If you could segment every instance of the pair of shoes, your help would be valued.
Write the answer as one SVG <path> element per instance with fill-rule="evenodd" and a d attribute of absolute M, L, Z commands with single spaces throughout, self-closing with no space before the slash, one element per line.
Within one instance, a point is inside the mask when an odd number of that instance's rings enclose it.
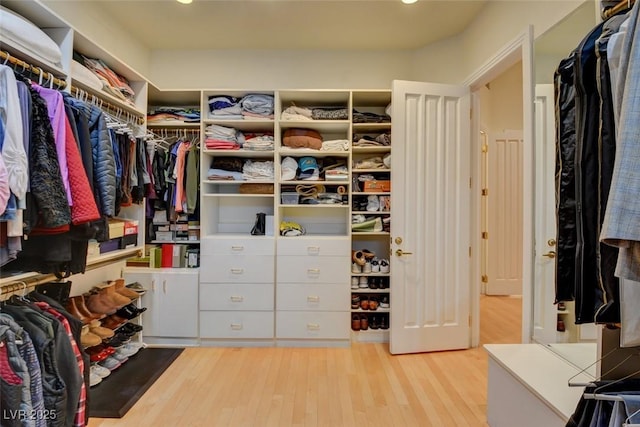
<path fill-rule="evenodd" d="M 113 330 L 108 328 L 102 327 L 99 320 L 93 320 L 89 325 L 90 332 L 98 336 L 102 340 L 110 338 L 114 336 Z"/>
<path fill-rule="evenodd" d="M 380 267 L 379 260 L 376 258 L 374 258 L 371 262 L 371 272 L 374 273 L 379 273 L 380 271 Z"/>
<path fill-rule="evenodd" d="M 389 328 L 389 325 L 387 320 L 388 318 L 388 316 L 382 316 L 381 322 L 380 325 L 380 329 L 381 329 L 385 330 Z"/>
<path fill-rule="evenodd" d="M 390 308 L 389 296 L 383 296 L 379 304 L 380 308 Z"/>
<path fill-rule="evenodd" d="M 354 275 L 351 279 L 351 289 L 359 289 L 359 278 L 355 276 Z"/>
<path fill-rule="evenodd" d="M 369 288 L 372 289 L 380 289 L 379 278 L 370 278 L 369 283 Z"/>
<path fill-rule="evenodd" d="M 81 347 L 86 348 L 96 346 L 102 342 L 102 338 L 95 334 L 91 332 L 88 325 L 83 325 L 81 332 Z"/>
<path fill-rule="evenodd" d="M 131 323 L 125 323 L 124 325 L 120 326 L 117 330 L 117 332 L 123 333 L 130 336 L 134 335 L 139 332 L 143 330 L 143 326 Z"/>
<path fill-rule="evenodd" d="M 353 262 L 361 267 L 365 265 L 366 261 L 365 255 L 363 251 L 354 251 L 356 250 L 352 251 L 352 260 Z"/>
<path fill-rule="evenodd" d="M 124 357 L 128 358 L 133 356 L 139 352 L 144 346 L 144 344 L 140 343 L 130 343 L 125 345 L 118 349 L 117 350 L 115 354 Z"/>
<path fill-rule="evenodd" d="M 362 267 L 358 264 L 355 261 L 352 265 L 351 272 L 357 274 L 362 273 Z"/>
<path fill-rule="evenodd" d="M 370 262 L 368 260 L 363 267 L 362 270 L 363 273 L 370 274 L 372 271 L 372 266 Z"/>
<path fill-rule="evenodd" d="M 351 328 L 355 331 L 366 330 L 368 329 L 368 316 L 363 314 L 362 315 L 358 314 L 353 314 L 352 317 L 352 324 Z"/>
<path fill-rule="evenodd" d="M 361 300 L 360 304 L 360 308 L 363 310 L 369 310 L 373 311 L 377 310 L 379 304 L 376 298 L 370 296 L 365 299 Z"/>
<path fill-rule="evenodd" d="M 77 318 L 84 324 L 88 324 L 93 320 L 98 319 L 103 316 L 103 314 L 91 312 L 87 307 L 83 296 L 79 295 L 70 298 L 67 303 L 65 307 L 68 313 Z"/>
<path fill-rule="evenodd" d="M 90 387 L 93 387 L 97 385 L 102 382 L 103 379 L 99 376 L 96 374 L 92 372 L 90 372 L 89 377 L 89 383 Z"/>
<path fill-rule="evenodd" d="M 116 311 L 116 315 L 125 319 L 131 320 L 137 317 L 142 313 L 148 309 L 146 307 L 138 308 L 133 302 L 127 305 Z"/>
<path fill-rule="evenodd" d="M 125 286 L 125 281 L 122 277 L 114 281 L 115 287 L 116 292 L 128 298 L 132 301 L 137 299 L 142 295 L 135 290 Z"/>
<path fill-rule="evenodd" d="M 102 320 L 102 325 L 106 328 L 108 328 L 112 330 L 115 330 L 127 322 L 128 320 L 119 316 L 115 314 L 109 316 Z"/>
<path fill-rule="evenodd" d="M 89 356 L 91 362 L 100 362 L 106 359 L 115 353 L 115 349 L 111 347 L 104 345 L 98 345 L 86 349 L 85 351 Z"/>
<path fill-rule="evenodd" d="M 380 328 L 380 326 L 379 324 L 376 316 L 372 316 L 371 322 L 370 323 L 370 327 L 372 330 L 376 330 Z"/>
<path fill-rule="evenodd" d="M 128 343 L 130 343 L 131 339 L 131 336 L 123 333 L 116 333 L 111 339 L 107 340 L 104 341 L 105 344 L 115 348 L 119 348 Z"/>
<path fill-rule="evenodd" d="M 118 361 L 119 360 L 113 357 L 107 357 L 107 358 L 100 362 L 99 364 L 103 367 L 112 371 L 116 369 L 122 365 L 122 362 Z"/>
<path fill-rule="evenodd" d="M 102 379 L 108 377 L 111 373 L 111 371 L 103 367 L 98 364 L 92 364 L 90 368 L 90 374 L 92 374 L 96 375 Z"/>

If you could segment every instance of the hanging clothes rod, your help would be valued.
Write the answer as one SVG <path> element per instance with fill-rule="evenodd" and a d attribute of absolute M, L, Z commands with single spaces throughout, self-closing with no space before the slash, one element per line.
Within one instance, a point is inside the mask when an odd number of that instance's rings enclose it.
<path fill-rule="evenodd" d="M 612 7 L 604 10 L 602 14 L 602 18 L 606 20 L 615 15 L 621 12 L 632 8 L 635 3 L 635 0 L 622 0 Z"/>
<path fill-rule="evenodd" d="M 20 292 L 26 293 L 33 289 L 37 286 L 41 284 L 60 280 L 53 274 L 37 274 L 37 275 L 15 280 L 6 284 L 0 285 L 0 299 L 4 299 L 4 295 L 11 295 Z M 85 271 L 88 271 L 113 264 L 114 262 L 127 259 L 135 255 L 139 257 L 142 255 L 142 250 L 137 248 L 124 251 L 117 255 L 106 259 L 94 262 L 88 263 Z"/>
<path fill-rule="evenodd" d="M 111 103 L 102 99 L 98 96 L 85 90 L 72 85 L 71 88 L 71 93 L 79 99 L 92 103 L 102 109 L 109 110 L 115 117 L 125 117 L 130 122 L 139 125 L 143 125 L 145 120 L 140 114 L 135 114 L 126 110 L 120 106 Z"/>
<path fill-rule="evenodd" d="M 8 52 L 0 49 L 0 58 L 4 64 L 10 63 L 14 65 L 14 69 L 21 74 L 23 74 L 28 71 L 30 73 L 42 77 L 43 81 L 50 82 L 50 81 L 59 89 L 64 89 L 67 85 L 66 81 L 60 79 L 54 76 L 53 74 L 43 70 L 42 68 L 34 66 L 13 56 Z M 20 71 L 17 67 L 23 68 Z"/>

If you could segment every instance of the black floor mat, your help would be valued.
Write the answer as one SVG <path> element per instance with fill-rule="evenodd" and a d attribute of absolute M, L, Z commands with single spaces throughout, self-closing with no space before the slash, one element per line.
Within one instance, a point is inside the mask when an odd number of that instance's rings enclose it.
<path fill-rule="evenodd" d="M 139 399 L 182 352 L 183 348 L 146 348 L 141 350 L 100 383 L 89 390 L 89 416 L 99 418 L 122 418 Z"/>

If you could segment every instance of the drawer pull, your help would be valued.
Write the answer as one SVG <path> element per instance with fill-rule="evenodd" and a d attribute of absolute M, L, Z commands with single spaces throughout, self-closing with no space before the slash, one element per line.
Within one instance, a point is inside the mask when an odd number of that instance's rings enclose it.
<path fill-rule="evenodd" d="M 320 324 L 316 323 L 308 323 L 307 325 L 307 329 L 311 331 L 316 331 L 320 329 Z"/>
<path fill-rule="evenodd" d="M 308 248 L 307 249 L 309 254 L 319 254 L 320 250 L 320 247 L 318 246 L 308 246 Z"/>
<path fill-rule="evenodd" d="M 230 326 L 232 330 L 241 330 L 243 329 L 243 325 L 240 323 L 231 323 Z"/>
<path fill-rule="evenodd" d="M 308 271 L 309 274 L 320 274 L 320 269 L 318 268 L 309 268 Z"/>
<path fill-rule="evenodd" d="M 232 268 L 231 271 L 232 274 L 243 274 L 243 269 L 241 268 Z"/>
<path fill-rule="evenodd" d="M 244 250 L 244 246 L 232 246 L 231 249 L 232 251 L 236 251 L 237 252 L 242 251 Z"/>
<path fill-rule="evenodd" d="M 233 302 L 243 302 L 244 299 L 243 296 L 231 296 L 230 299 Z"/>
<path fill-rule="evenodd" d="M 155 292 L 155 279 L 152 279 L 151 284 L 151 288 L 152 292 Z"/>
<path fill-rule="evenodd" d="M 320 297 L 318 296 L 307 296 L 307 301 L 310 303 L 318 303 L 320 301 Z"/>

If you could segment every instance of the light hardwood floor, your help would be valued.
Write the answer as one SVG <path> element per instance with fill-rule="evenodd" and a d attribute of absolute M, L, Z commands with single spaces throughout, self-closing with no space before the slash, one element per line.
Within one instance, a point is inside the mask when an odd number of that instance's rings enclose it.
<path fill-rule="evenodd" d="M 482 347 L 467 350 L 391 356 L 386 344 L 358 344 L 346 349 L 312 348 L 188 348 L 180 356 L 122 419 L 90 419 L 89 427 L 117 427 L 256 426 L 331 426 L 385 426 L 412 427 L 485 426 L 487 374 L 487 356 Z M 520 343 L 521 299 L 506 297 L 481 297 L 481 343 Z"/>

